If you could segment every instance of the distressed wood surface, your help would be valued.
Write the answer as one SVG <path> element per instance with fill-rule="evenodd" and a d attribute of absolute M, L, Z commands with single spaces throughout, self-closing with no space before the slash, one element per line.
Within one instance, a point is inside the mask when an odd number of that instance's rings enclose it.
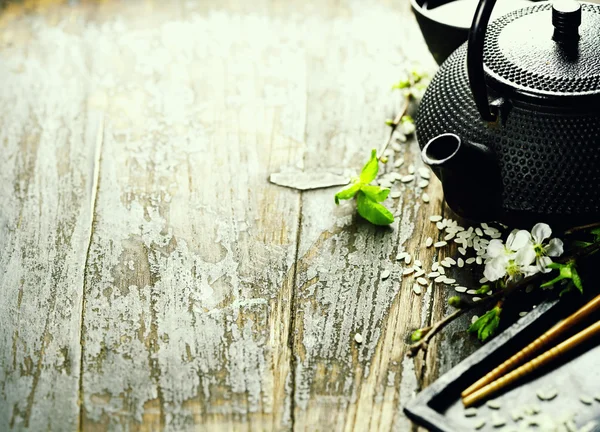
<path fill-rule="evenodd" d="M 429 267 L 437 251 L 422 247 L 426 237 L 438 235 L 427 216 L 444 213 L 440 184 L 433 179 L 427 190 L 432 202 L 424 205 L 414 184 L 394 186 L 404 193 L 388 204 L 398 216 L 391 228 L 375 228 L 356 217 L 353 203 L 334 206 L 332 189 L 300 192 L 268 183 L 270 173 L 294 170 L 358 170 L 373 147 L 379 147 L 389 133 L 384 120 L 395 115 L 402 101 L 389 89 L 405 68 L 417 63 L 433 65 L 406 1 L 290 2 L 232 1 L 115 1 L 95 2 L 28 1 L 5 5 L 0 18 L 0 430 L 324 430 L 417 430 L 402 413 L 403 403 L 473 349 L 460 321 L 431 347 L 427 359 L 405 359 L 407 336 L 412 330 L 446 314 L 447 290 L 433 286 L 419 297 L 412 292 L 412 280 L 401 280 L 402 265 L 394 259 L 398 252 L 409 251 Z M 397 155 L 409 165 L 421 166 L 416 142 L 408 142 Z M 356 332 L 364 337 L 362 345 L 354 342 Z M 391 270 L 390 278 L 381 280 L 383 270 Z"/>

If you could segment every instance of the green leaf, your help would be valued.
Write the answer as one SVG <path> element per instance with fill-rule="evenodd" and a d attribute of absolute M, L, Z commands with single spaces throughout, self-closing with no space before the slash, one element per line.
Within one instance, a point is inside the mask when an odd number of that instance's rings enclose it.
<path fill-rule="evenodd" d="M 593 244 L 594 243 L 578 240 L 572 242 L 573 246 L 579 248 L 584 248 L 589 246 Z M 596 241 L 598 241 L 597 239 Z"/>
<path fill-rule="evenodd" d="M 489 319 L 487 316 L 491 311 L 488 311 L 487 313 L 480 317 L 473 323 L 469 326 L 468 331 L 468 332 L 472 333 L 476 333 L 487 323 Z"/>
<path fill-rule="evenodd" d="M 363 191 L 359 191 L 357 198 L 357 211 L 366 220 L 376 225 L 390 225 L 394 220 L 394 218 L 390 211 L 382 205 L 371 199 Z"/>
<path fill-rule="evenodd" d="M 552 262 L 546 266 L 551 269 L 557 269 L 559 270 L 566 266 L 566 264 L 562 264 L 554 262 Z"/>
<path fill-rule="evenodd" d="M 499 325 L 500 321 L 500 316 L 496 314 L 488 323 L 487 325 L 482 328 L 480 332 L 478 332 L 478 339 L 484 342 L 495 333 Z"/>
<path fill-rule="evenodd" d="M 345 200 L 352 199 L 357 193 L 360 189 L 362 184 L 358 183 L 353 183 L 355 184 L 352 184 L 348 187 L 336 193 L 335 197 L 335 201 L 336 205 L 339 205 L 339 201 L 341 200 Z"/>
<path fill-rule="evenodd" d="M 415 82 L 419 82 L 422 79 L 426 77 L 427 77 L 427 72 L 423 71 L 424 70 L 416 69 L 416 68 L 411 71 L 411 75 L 412 75 Z"/>
<path fill-rule="evenodd" d="M 577 289 L 581 292 L 583 292 L 583 288 L 582 281 L 576 268 L 575 262 L 571 261 L 565 264 L 557 263 L 554 262 L 548 265 L 548 268 L 559 270 L 559 274 L 555 278 L 540 285 L 541 288 L 546 288 L 550 287 L 559 282 L 563 280 L 570 280 Z"/>
<path fill-rule="evenodd" d="M 381 202 L 385 200 L 390 193 L 390 189 L 382 188 L 378 186 L 366 185 L 362 185 L 360 190 L 365 193 L 368 197 L 377 202 Z"/>
<path fill-rule="evenodd" d="M 582 293 L 583 293 L 583 288 L 581 279 L 577 270 L 574 264 L 573 264 L 571 268 L 571 278 L 574 286 Z"/>
<path fill-rule="evenodd" d="M 409 79 L 405 79 L 401 80 L 392 86 L 392 89 L 402 89 L 407 88 L 411 86 L 411 83 Z"/>
<path fill-rule="evenodd" d="M 373 181 L 376 177 L 378 172 L 379 165 L 378 164 L 377 152 L 374 148 L 371 153 L 371 157 L 369 161 L 365 164 L 360 174 L 360 182 L 365 183 L 363 184 L 368 184 Z"/>
<path fill-rule="evenodd" d="M 472 333 L 477 333 L 478 339 L 484 342 L 495 333 L 499 325 L 500 321 L 500 314 L 502 309 L 498 307 L 494 307 L 482 316 L 469 327 L 468 331 Z"/>

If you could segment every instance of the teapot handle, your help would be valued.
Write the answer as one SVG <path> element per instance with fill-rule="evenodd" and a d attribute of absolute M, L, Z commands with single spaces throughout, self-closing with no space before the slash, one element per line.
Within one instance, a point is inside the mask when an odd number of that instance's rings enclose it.
<path fill-rule="evenodd" d="M 483 53 L 485 36 L 492 11 L 497 0 L 480 0 L 476 10 L 472 24 L 469 32 L 467 54 L 467 71 L 471 89 L 475 104 L 483 120 L 492 122 L 496 120 L 497 114 L 491 110 L 488 97 L 483 64 Z"/>

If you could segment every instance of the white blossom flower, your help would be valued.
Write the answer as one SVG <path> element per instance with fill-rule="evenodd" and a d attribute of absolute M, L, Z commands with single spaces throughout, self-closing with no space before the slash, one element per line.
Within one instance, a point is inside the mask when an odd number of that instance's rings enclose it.
<path fill-rule="evenodd" d="M 558 257 L 564 252 L 563 243 L 560 239 L 555 238 L 550 240 L 546 245 L 544 241 L 550 237 L 552 233 L 550 226 L 544 223 L 538 223 L 533 228 L 531 232 L 531 240 L 526 250 L 528 255 L 532 257 L 531 262 L 535 261 L 538 271 L 546 273 L 552 271 L 547 266 L 552 263 L 552 259 L 549 257 Z"/>
<path fill-rule="evenodd" d="M 492 239 L 488 245 L 485 256 L 486 260 L 484 275 L 489 281 L 495 281 L 508 275 L 509 280 L 517 279 L 524 274 L 523 268 L 531 264 L 534 259 L 529 252 L 529 246 L 531 243 L 531 237 L 528 231 L 520 230 L 515 230 L 509 235 L 505 245 L 500 239 Z"/>
<path fill-rule="evenodd" d="M 551 239 L 548 243 L 544 243 L 553 234 L 551 229 L 546 223 L 537 223 L 530 233 L 524 230 L 514 230 L 507 239 L 505 244 L 499 239 L 491 240 L 484 255 L 486 266 L 483 274 L 488 280 L 493 281 L 506 277 L 510 280 L 518 279 L 523 276 L 529 276 L 539 272 L 547 273 L 552 270 L 547 266 L 552 263 L 551 257 L 560 256 L 563 252 L 563 242 L 559 239 Z"/>

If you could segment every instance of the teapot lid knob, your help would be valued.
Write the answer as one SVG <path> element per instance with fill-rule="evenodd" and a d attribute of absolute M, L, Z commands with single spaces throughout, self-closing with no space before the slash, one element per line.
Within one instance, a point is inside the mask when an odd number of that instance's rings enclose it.
<path fill-rule="evenodd" d="M 558 42 L 577 41 L 579 38 L 578 28 L 581 23 L 581 4 L 575 0 L 557 0 L 553 2 L 552 11 L 552 22 L 554 26 L 554 30 L 553 39 Z"/>

